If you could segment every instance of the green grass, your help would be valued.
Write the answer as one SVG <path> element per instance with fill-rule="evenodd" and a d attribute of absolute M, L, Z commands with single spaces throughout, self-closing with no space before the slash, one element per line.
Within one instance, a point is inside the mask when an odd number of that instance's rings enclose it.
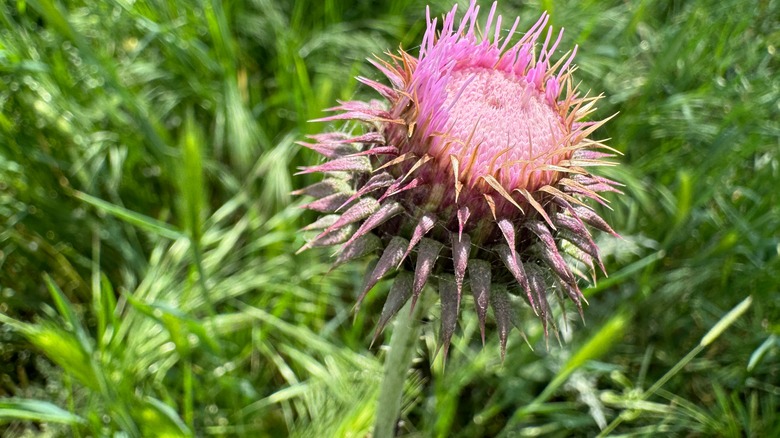
<path fill-rule="evenodd" d="M 368 348 L 388 285 L 380 284 L 354 316 L 352 310 L 365 267 L 356 263 L 329 272 L 329 251 L 294 253 L 304 242 L 297 230 L 312 218 L 288 192 L 315 181 L 316 176 L 291 176 L 318 157 L 294 143 L 324 127 L 309 122 L 338 99 L 373 95 L 352 78 L 357 75 L 380 78 L 365 59 L 401 45 L 415 54 L 424 27 L 424 4 L 408 0 L 393 2 L 346 1 L 15 0 L 0 3 L 0 435 L 103 436 L 123 431 L 128 436 L 365 436 L 372 426 L 382 372 L 383 347 Z M 599 237 L 610 276 L 587 290 L 586 326 L 577 321 L 546 349 L 540 324 L 524 310 L 522 324 L 532 351 L 517 331 L 511 333 L 506 359 L 501 362 L 496 335 L 482 349 L 472 305 L 467 304 L 445 368 L 434 358 L 438 309 L 428 314 L 405 391 L 402 436 L 593 436 L 609 425 L 611 435 L 773 436 L 779 434 L 780 295 L 780 1 L 770 1 L 517 2 L 505 0 L 498 9 L 529 24 L 546 8 L 555 26 L 566 27 L 563 46 L 579 45 L 577 76 L 582 88 L 604 93 L 597 116 L 619 115 L 598 133 L 625 154 L 609 176 L 626 183 L 625 196 L 611 196 L 613 210 L 602 211 L 623 238 Z M 452 4 L 431 0 L 432 15 L 442 15 Z M 748 296 L 752 303 L 727 317 Z"/>

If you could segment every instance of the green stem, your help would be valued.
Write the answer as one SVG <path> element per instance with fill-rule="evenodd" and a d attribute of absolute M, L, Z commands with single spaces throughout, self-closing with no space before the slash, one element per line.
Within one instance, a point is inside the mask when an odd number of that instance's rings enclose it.
<path fill-rule="evenodd" d="M 376 416 L 373 437 L 378 438 L 390 438 L 395 436 L 395 428 L 400 415 L 403 392 L 407 376 L 415 348 L 419 330 L 419 321 L 425 301 L 423 297 L 416 305 L 414 311 L 410 313 L 410 301 L 406 303 L 402 309 L 397 314 L 389 351 L 386 357 L 384 374 L 377 405 Z"/>
<path fill-rule="evenodd" d="M 195 431 L 194 424 L 194 403 L 193 366 L 191 358 L 187 355 L 184 361 L 182 370 L 183 372 L 183 380 L 184 404 L 183 408 L 184 412 L 184 420 L 190 431 Z"/>

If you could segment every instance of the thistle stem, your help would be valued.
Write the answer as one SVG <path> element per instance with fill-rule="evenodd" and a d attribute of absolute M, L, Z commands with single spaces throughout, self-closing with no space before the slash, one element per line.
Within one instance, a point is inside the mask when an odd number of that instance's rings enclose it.
<path fill-rule="evenodd" d="M 376 416 L 373 437 L 378 438 L 390 438 L 395 436 L 395 428 L 400 415 L 403 392 L 407 376 L 413 356 L 420 327 L 419 321 L 425 304 L 426 299 L 422 299 L 417 302 L 413 312 L 410 312 L 410 301 L 407 302 L 397 315 L 388 353 L 386 356 L 384 373 L 377 404 Z"/>

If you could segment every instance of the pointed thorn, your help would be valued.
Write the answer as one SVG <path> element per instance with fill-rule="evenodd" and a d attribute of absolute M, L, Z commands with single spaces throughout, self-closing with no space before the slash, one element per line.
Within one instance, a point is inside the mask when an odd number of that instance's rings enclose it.
<path fill-rule="evenodd" d="M 567 284 L 574 284 L 576 280 L 570 270 L 568 265 L 559 252 L 555 240 L 550 231 L 544 223 L 537 221 L 527 221 L 524 225 L 538 237 L 542 245 L 540 253 L 541 257 L 550 268 Z"/>
<path fill-rule="evenodd" d="M 301 227 L 301 231 L 308 231 L 321 230 L 325 229 L 329 227 L 339 219 L 339 215 L 333 214 L 329 214 L 321 217 L 314 222 L 302 228 Z"/>
<path fill-rule="evenodd" d="M 380 209 L 366 219 L 355 233 L 345 245 L 348 245 L 358 238 L 368 233 L 388 220 L 404 211 L 404 208 L 396 202 L 392 202 L 383 204 Z"/>
<path fill-rule="evenodd" d="M 452 252 L 457 292 L 459 302 L 461 296 L 462 288 L 471 248 L 471 242 L 469 234 L 464 234 L 460 240 L 454 232 L 451 236 Z"/>
<path fill-rule="evenodd" d="M 547 299 L 546 291 L 547 287 L 544 280 L 544 277 L 539 268 L 533 264 L 529 264 L 527 271 L 530 287 L 536 297 L 537 305 L 539 310 L 538 315 L 542 322 L 543 326 L 546 344 L 549 337 L 548 324 L 550 322 L 554 323 Z M 553 330 L 557 331 L 556 326 Z"/>
<path fill-rule="evenodd" d="M 463 230 L 470 216 L 471 212 L 468 206 L 464 206 L 459 208 L 457 212 L 457 216 L 459 225 L 459 229 L 458 234 L 460 240 L 463 234 Z"/>
<path fill-rule="evenodd" d="M 497 245 L 496 251 L 506 267 L 526 293 L 530 306 L 538 317 L 538 308 L 531 292 L 527 276 L 522 262 L 518 256 L 514 248 L 511 248 L 506 245 Z"/>
<path fill-rule="evenodd" d="M 332 195 L 336 193 L 344 193 L 352 191 L 349 185 L 345 180 L 333 178 L 329 178 L 301 189 L 291 192 L 292 195 L 297 196 L 305 195 L 314 197 L 315 198 L 321 198 Z"/>
<path fill-rule="evenodd" d="M 345 263 L 368 255 L 381 248 L 381 240 L 375 235 L 369 233 L 355 240 L 351 243 L 343 246 L 337 257 L 335 262 L 331 265 L 331 270 Z"/>
<path fill-rule="evenodd" d="M 362 220 L 374 213 L 380 208 L 379 202 L 372 198 L 369 197 L 361 199 L 344 212 L 336 221 L 322 232 L 320 236 L 323 236 L 328 234 L 334 230 L 342 227 Z"/>
<path fill-rule="evenodd" d="M 458 318 L 460 302 L 460 297 L 453 277 L 449 275 L 445 275 L 439 281 L 439 288 L 441 303 L 441 330 L 440 343 L 444 350 L 444 359 L 446 360 L 452 336 L 456 328 Z"/>
<path fill-rule="evenodd" d="M 347 199 L 336 211 L 340 210 L 356 199 L 381 188 L 390 186 L 393 183 L 394 179 L 391 175 L 385 172 L 382 172 L 374 175 L 356 192 Z"/>
<path fill-rule="evenodd" d="M 607 223 L 604 219 L 599 216 L 596 212 L 588 207 L 578 206 L 573 206 L 572 209 L 579 219 L 598 230 L 606 232 L 616 237 L 620 237 Z"/>
<path fill-rule="evenodd" d="M 417 158 L 417 156 L 412 153 L 405 153 L 388 162 L 375 169 L 374 172 L 376 172 L 395 165 L 403 162 L 410 159 Z"/>
<path fill-rule="evenodd" d="M 500 195 L 506 200 L 516 207 L 522 214 L 524 211 L 520 206 L 504 188 L 496 178 L 491 175 L 482 176 L 480 177 L 486 182 Z"/>
<path fill-rule="evenodd" d="M 443 246 L 439 241 L 422 237 L 418 250 L 416 267 L 414 272 L 413 291 L 411 306 L 411 311 L 413 311 L 417 301 L 434 267 L 439 254 Z"/>
<path fill-rule="evenodd" d="M 410 254 L 413 249 L 428 232 L 432 229 L 436 222 L 436 216 L 426 211 L 420 218 L 412 234 L 409 245 L 404 255 L 404 260 Z"/>
<path fill-rule="evenodd" d="M 483 196 L 488 206 L 494 220 L 497 220 L 496 209 L 495 201 L 491 195 L 487 194 L 483 194 Z"/>
<path fill-rule="evenodd" d="M 545 210 L 533 196 L 529 191 L 523 188 L 513 190 L 521 194 L 538 213 L 539 213 L 554 231 L 556 229 L 552 221 L 549 216 Z"/>
<path fill-rule="evenodd" d="M 327 234 L 321 234 L 309 242 L 296 253 L 302 252 L 307 249 L 314 247 L 333 246 L 342 243 L 350 238 L 350 237 L 354 231 L 355 227 L 347 224 L 347 226 Z"/>
<path fill-rule="evenodd" d="M 402 271 L 396 278 L 386 300 L 371 343 L 371 347 L 392 317 L 396 315 L 403 305 L 407 302 L 411 295 L 412 291 L 412 278 L 411 274 Z"/>
<path fill-rule="evenodd" d="M 459 195 L 462 189 L 463 185 L 460 181 L 459 170 L 459 162 L 458 158 L 454 155 L 450 155 L 450 159 L 453 173 L 453 179 L 455 182 L 454 190 L 455 188 L 455 202 L 458 203 Z"/>
<path fill-rule="evenodd" d="M 396 236 L 388 244 L 375 267 L 366 278 L 357 305 L 359 306 L 365 296 L 393 267 L 397 266 L 399 260 L 402 256 L 407 245 L 408 241 L 400 237 Z"/>
<path fill-rule="evenodd" d="M 469 275 L 471 288 L 474 299 L 475 306 L 479 321 L 481 337 L 483 346 L 485 345 L 485 325 L 487 310 L 489 302 L 491 283 L 491 268 L 489 262 L 482 260 L 471 260 L 469 267 Z"/>
<path fill-rule="evenodd" d="M 369 158 L 361 156 L 357 157 L 350 157 L 338 158 L 319 165 L 304 168 L 299 172 L 294 175 L 299 175 L 320 172 L 326 173 L 335 172 L 344 172 L 369 173 L 373 170 Z"/>
<path fill-rule="evenodd" d="M 340 206 L 344 204 L 351 195 L 347 193 L 335 193 L 333 194 L 316 200 L 300 207 L 303 209 L 307 209 L 323 213 L 334 213 Z"/>
<path fill-rule="evenodd" d="M 508 295 L 506 289 L 502 287 L 497 287 L 492 290 L 490 302 L 496 320 L 501 347 L 501 352 L 502 362 L 504 361 L 506 354 L 506 347 L 508 338 L 508 334 L 511 329 L 511 307 Z"/>

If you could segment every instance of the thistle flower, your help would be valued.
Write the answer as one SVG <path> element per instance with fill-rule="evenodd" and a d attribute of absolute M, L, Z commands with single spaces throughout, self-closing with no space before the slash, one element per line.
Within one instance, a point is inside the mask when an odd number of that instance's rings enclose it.
<path fill-rule="evenodd" d="M 441 31 L 427 9 L 427 28 L 417 58 L 402 50 L 370 62 L 389 79 L 392 87 L 363 77 L 356 78 L 379 93 L 385 101 L 347 101 L 329 110 L 338 113 L 316 121 L 354 121 L 364 128 L 356 133 L 339 131 L 310 136 L 314 143 L 300 143 L 326 157 L 325 163 L 302 169 L 301 174 L 321 172 L 325 179 L 295 193 L 317 198 L 304 206 L 325 215 L 304 229 L 321 231 L 301 249 L 342 244 L 334 265 L 377 253 L 380 259 L 368 270 L 357 306 L 380 279 L 399 269 L 379 320 L 377 335 L 409 298 L 413 307 L 426 284 L 436 281 L 441 303 L 441 340 L 445 356 L 456 325 L 464 289 L 473 295 L 483 341 L 488 306 L 493 310 L 504 355 L 510 325 L 518 323 L 509 295 L 523 296 L 543 324 L 546 337 L 549 323 L 555 328 L 547 295 L 569 297 L 582 316 L 582 301 L 577 276 L 586 277 L 563 253 L 593 270 L 594 262 L 605 270 L 588 227 L 616 234 L 587 202 L 607 203 L 599 192 L 616 191 L 617 182 L 591 174 L 589 168 L 613 164 L 603 160 L 615 151 L 589 136 L 606 121 L 586 121 L 599 97 L 581 97 L 572 81 L 574 50 L 553 62 L 563 31 L 554 39 L 546 12 L 516 43 L 509 45 L 520 18 L 502 38 L 502 17 L 496 15 L 494 2 L 482 32 L 477 24 L 479 6 L 473 1 L 460 22 L 456 23 L 457 4 L 443 19 Z"/>

